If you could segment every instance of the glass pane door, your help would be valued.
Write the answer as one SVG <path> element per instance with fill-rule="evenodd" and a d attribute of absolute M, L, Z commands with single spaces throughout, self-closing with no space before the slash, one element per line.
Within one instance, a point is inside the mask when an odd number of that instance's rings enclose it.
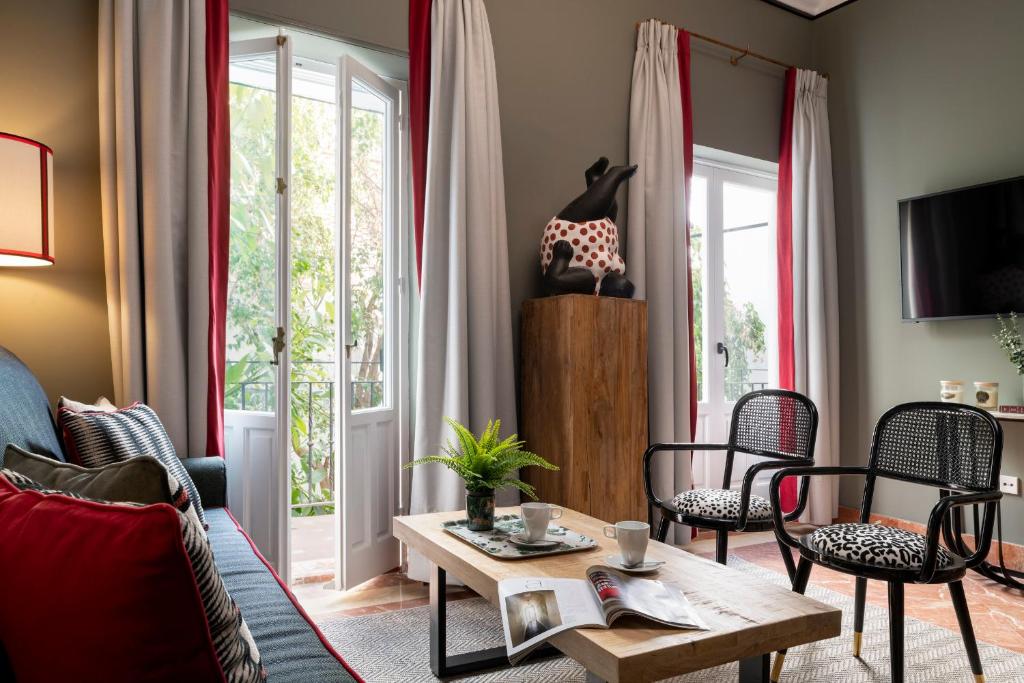
<path fill-rule="evenodd" d="M 694 291 L 694 325 L 698 380 L 698 442 L 726 443 L 733 405 L 737 399 L 750 391 L 777 386 L 777 342 L 775 230 L 775 179 L 762 172 L 747 172 L 733 166 L 697 162 L 692 180 L 690 202 L 692 283 Z M 695 487 L 719 488 L 723 485 L 724 459 L 720 453 L 695 453 L 693 467 Z M 738 454 L 733 470 L 733 486 L 738 486 L 750 458 Z"/>
<path fill-rule="evenodd" d="M 289 230 L 290 106 L 290 43 L 284 36 L 231 43 L 229 70 L 229 105 L 231 128 L 230 242 L 226 333 L 225 402 L 225 432 L 229 505 L 271 563 L 288 580 L 288 536 L 289 334 Z"/>
<path fill-rule="evenodd" d="M 339 61 L 339 121 L 341 197 L 339 252 L 340 381 L 343 391 L 340 440 L 342 450 L 339 494 L 344 515 L 337 515 L 340 530 L 339 587 L 349 588 L 399 565 L 399 547 L 391 532 L 391 518 L 397 513 L 401 424 L 397 396 L 398 323 L 399 186 L 401 138 L 399 128 L 400 90 L 349 56 Z"/>

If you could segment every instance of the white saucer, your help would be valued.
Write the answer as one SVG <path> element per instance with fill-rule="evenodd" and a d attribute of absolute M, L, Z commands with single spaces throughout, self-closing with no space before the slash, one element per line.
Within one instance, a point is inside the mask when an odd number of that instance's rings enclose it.
<path fill-rule="evenodd" d="M 533 549 L 544 549 L 556 547 L 561 544 L 561 541 L 548 538 L 541 539 L 535 541 L 527 539 L 523 534 L 516 533 L 509 536 L 509 542 L 518 547 Z"/>
<path fill-rule="evenodd" d="M 622 559 L 620 555 L 611 555 L 604 558 L 608 565 L 620 571 L 633 574 L 647 574 L 655 571 L 665 564 L 665 561 L 647 560 L 638 566 L 628 567 L 622 564 Z"/>

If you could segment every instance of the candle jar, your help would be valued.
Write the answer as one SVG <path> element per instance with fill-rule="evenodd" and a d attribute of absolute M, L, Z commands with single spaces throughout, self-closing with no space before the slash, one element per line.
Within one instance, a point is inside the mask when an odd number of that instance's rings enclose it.
<path fill-rule="evenodd" d="M 964 382 L 960 380 L 942 380 L 940 383 L 940 399 L 943 402 L 958 403 L 963 403 Z"/>
<path fill-rule="evenodd" d="M 974 383 L 975 391 L 975 405 L 979 408 L 990 410 L 996 410 L 998 406 L 998 382 L 975 381 Z"/>

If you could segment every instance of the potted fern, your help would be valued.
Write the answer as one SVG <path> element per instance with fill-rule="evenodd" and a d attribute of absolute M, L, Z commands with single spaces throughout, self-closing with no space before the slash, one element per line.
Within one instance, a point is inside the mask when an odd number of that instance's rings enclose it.
<path fill-rule="evenodd" d="M 500 420 L 490 421 L 478 440 L 470 430 L 455 420 L 445 417 L 446 422 L 454 429 L 458 444 L 448 443 L 442 455 L 432 455 L 407 463 L 404 468 L 430 463 L 438 463 L 447 467 L 464 480 L 466 488 L 466 511 L 470 530 L 487 531 L 494 528 L 495 490 L 512 487 L 537 500 L 534 487 L 516 478 L 513 474 L 522 467 L 535 466 L 550 470 L 560 469 L 541 457 L 524 449 L 525 443 L 513 435 L 502 440 L 500 436 Z"/>
<path fill-rule="evenodd" d="M 1018 317 L 1015 312 L 1011 312 L 1008 319 L 1000 315 L 996 316 L 1000 327 L 999 331 L 993 336 L 1015 368 L 1018 374 L 1024 378 L 1024 341 L 1018 323 Z"/>

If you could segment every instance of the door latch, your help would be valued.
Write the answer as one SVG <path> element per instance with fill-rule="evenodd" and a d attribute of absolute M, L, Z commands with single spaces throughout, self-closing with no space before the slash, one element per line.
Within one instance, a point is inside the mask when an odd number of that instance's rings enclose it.
<path fill-rule="evenodd" d="M 283 351 L 285 347 L 285 331 L 283 327 L 278 327 L 276 335 L 272 339 L 274 357 L 270 364 L 275 365 L 279 365 L 280 361 L 280 355 Z"/>
<path fill-rule="evenodd" d="M 729 362 L 729 353 L 728 349 L 724 343 L 718 341 L 717 346 L 717 354 L 724 354 L 725 358 L 724 366 L 728 368 Z"/>
<path fill-rule="evenodd" d="M 345 344 L 346 359 L 350 359 L 352 350 L 358 346 L 358 339 L 354 339 L 351 343 Z"/>

